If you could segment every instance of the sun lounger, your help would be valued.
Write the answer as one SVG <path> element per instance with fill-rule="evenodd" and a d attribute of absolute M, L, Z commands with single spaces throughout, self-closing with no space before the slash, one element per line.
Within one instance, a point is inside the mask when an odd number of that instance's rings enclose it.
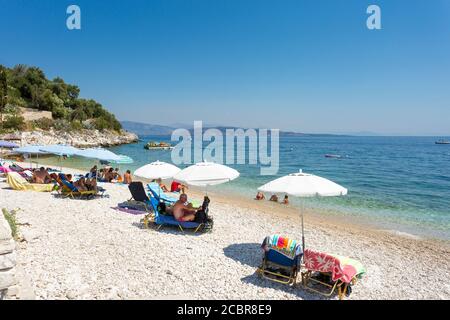
<path fill-rule="evenodd" d="M 158 209 L 159 202 L 156 198 L 152 197 L 150 199 L 151 203 L 154 213 L 154 222 L 157 226 L 157 230 L 161 229 L 165 225 L 174 226 L 178 227 L 180 231 L 184 232 L 185 229 L 189 229 L 194 231 L 194 233 L 213 229 L 212 228 L 212 225 L 208 225 L 205 223 L 200 223 L 188 221 L 178 221 L 171 215 L 165 215 L 159 212 L 159 207 Z"/>
<path fill-rule="evenodd" d="M 93 198 L 98 194 L 98 190 L 80 190 L 74 185 L 70 182 L 65 179 L 62 175 L 60 175 L 60 179 L 62 186 L 61 191 L 60 189 L 61 193 L 64 197 L 70 197 L 73 199 L 75 198 L 80 199 L 84 198 L 88 199 L 92 199 Z"/>
<path fill-rule="evenodd" d="M 168 196 L 161 188 L 157 183 L 149 183 L 151 184 L 147 184 L 147 187 L 153 197 L 157 199 L 158 201 L 162 201 L 166 203 L 167 204 L 171 204 L 175 203 L 178 199 L 175 197 Z M 193 201 L 189 201 L 192 203 L 193 207 L 199 207 L 201 206 L 201 202 L 195 199 L 191 200 Z"/>
<path fill-rule="evenodd" d="M 137 182 L 133 182 L 128 185 L 129 190 L 132 196 L 132 197 L 129 201 L 133 200 L 142 204 L 143 204 L 147 212 L 151 212 L 151 207 L 150 199 L 146 192 L 142 183 L 142 182 L 138 181 Z"/>
<path fill-rule="evenodd" d="M 361 263 L 353 259 L 337 255 L 318 252 L 308 249 L 306 249 L 304 253 L 304 265 L 305 271 L 302 272 L 302 283 L 305 288 L 311 291 L 327 296 L 331 296 L 337 287 L 338 290 L 338 296 L 340 300 L 351 293 L 351 285 L 356 283 L 356 282 L 365 272 L 365 270 Z"/>
<path fill-rule="evenodd" d="M 261 265 L 257 270 L 257 273 L 264 278 L 279 283 L 291 285 L 295 285 L 296 283 L 298 272 L 300 268 L 300 262 L 302 254 L 301 243 L 291 239 L 277 235 L 272 235 L 265 238 L 261 246 L 264 252 Z"/>
<path fill-rule="evenodd" d="M 0 173 L 4 174 L 5 176 L 8 172 L 12 172 L 12 171 L 6 164 L 1 166 L 0 167 Z"/>
<path fill-rule="evenodd" d="M 16 172 L 8 172 L 7 175 L 7 182 L 14 190 L 27 191 L 50 192 L 54 189 L 54 184 L 37 184 L 28 182 L 27 180 L 18 173 Z"/>
<path fill-rule="evenodd" d="M 177 201 L 178 199 L 174 197 L 172 197 L 166 194 L 157 183 L 149 183 L 151 184 L 147 184 L 147 186 L 153 197 L 154 197 L 158 200 L 161 200 L 167 203 L 173 203 Z"/>
<path fill-rule="evenodd" d="M 12 163 L 14 164 L 10 165 L 10 169 L 15 172 L 22 172 L 26 170 L 30 170 L 30 168 L 24 168 L 17 164 L 18 163 Z"/>

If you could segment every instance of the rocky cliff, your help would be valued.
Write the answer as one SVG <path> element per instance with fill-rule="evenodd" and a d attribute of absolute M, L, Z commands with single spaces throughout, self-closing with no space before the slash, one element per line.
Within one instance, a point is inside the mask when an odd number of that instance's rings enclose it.
<path fill-rule="evenodd" d="M 105 130 L 101 131 L 97 130 L 90 130 L 84 129 L 77 131 L 57 131 L 52 129 L 48 131 L 38 130 L 27 132 L 16 132 L 15 135 L 21 139 L 21 145 L 29 145 L 33 144 L 38 145 L 65 144 L 83 148 L 100 146 L 104 147 L 116 145 L 132 143 L 138 141 L 138 138 L 136 134 L 122 130 L 120 133 L 112 130 Z"/>

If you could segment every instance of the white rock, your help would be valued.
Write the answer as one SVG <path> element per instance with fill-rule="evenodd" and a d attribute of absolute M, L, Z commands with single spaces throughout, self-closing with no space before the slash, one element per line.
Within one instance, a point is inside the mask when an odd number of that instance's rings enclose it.
<path fill-rule="evenodd" d="M 38 239 L 40 236 L 40 234 L 35 231 L 31 230 L 23 229 L 25 230 L 21 230 L 21 234 L 24 240 L 28 242 L 32 242 L 34 240 Z"/>
<path fill-rule="evenodd" d="M 3 213 L 0 209 L 0 242 L 8 240 L 12 238 L 11 229 L 8 223 L 4 217 Z"/>
<path fill-rule="evenodd" d="M 14 269 L 11 269 L 7 270 L 1 270 L 0 273 L 0 290 L 6 289 L 11 286 L 15 285 L 17 283 L 15 270 Z"/>
<path fill-rule="evenodd" d="M 0 270 L 8 269 L 12 268 L 16 265 L 17 261 L 17 257 L 15 252 L 13 252 L 9 253 L 0 255 Z"/>
<path fill-rule="evenodd" d="M 12 239 L 8 240 L 0 240 L 0 255 L 12 252 L 16 247 L 16 244 L 14 240 Z"/>

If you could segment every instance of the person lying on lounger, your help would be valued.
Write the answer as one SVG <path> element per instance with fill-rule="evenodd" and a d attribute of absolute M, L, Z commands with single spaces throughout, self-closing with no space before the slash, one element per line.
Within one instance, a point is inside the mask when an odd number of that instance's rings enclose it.
<path fill-rule="evenodd" d="M 178 221 L 194 221 L 195 219 L 195 215 L 198 208 L 194 208 L 191 203 L 188 202 L 188 199 L 186 194 L 181 194 L 178 201 L 173 205 L 173 209 L 172 210 L 174 218 Z"/>
<path fill-rule="evenodd" d="M 34 183 L 42 184 L 46 184 L 51 182 L 52 181 L 52 177 L 49 174 L 47 170 L 43 167 L 42 166 L 39 170 L 35 170 L 33 173 L 32 180 Z"/>

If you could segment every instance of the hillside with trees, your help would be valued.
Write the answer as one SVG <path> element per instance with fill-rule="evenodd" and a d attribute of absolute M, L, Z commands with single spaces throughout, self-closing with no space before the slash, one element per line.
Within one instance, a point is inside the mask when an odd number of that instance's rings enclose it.
<path fill-rule="evenodd" d="M 84 99 L 79 97 L 80 90 L 78 86 L 66 83 L 63 79 L 57 77 L 52 80 L 47 79 L 43 71 L 39 68 L 19 64 L 10 69 L 0 64 L 0 132 L 5 132 L 17 130 L 22 131 L 39 129 L 46 130 L 52 129 L 60 131 L 73 131 L 85 129 L 110 130 L 121 132 L 122 126 L 114 115 L 106 110 L 101 104 L 91 99 Z M 45 118 L 30 121 L 26 121 L 21 114 L 23 107 L 41 111 L 50 111 L 53 119 Z"/>

